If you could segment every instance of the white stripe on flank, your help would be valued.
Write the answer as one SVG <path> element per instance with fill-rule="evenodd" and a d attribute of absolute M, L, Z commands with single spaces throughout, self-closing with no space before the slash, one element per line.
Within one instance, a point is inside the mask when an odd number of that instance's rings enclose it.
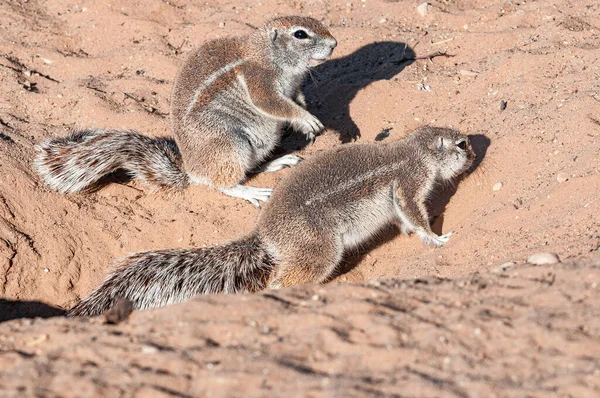
<path fill-rule="evenodd" d="M 185 117 L 187 117 L 192 110 L 199 97 L 201 93 L 213 83 L 217 79 L 224 74 L 228 72 L 234 68 L 246 62 L 247 60 L 243 58 L 230 63 L 219 69 L 213 73 L 205 80 L 203 84 L 199 86 L 195 92 L 192 100 L 186 109 Z"/>
<path fill-rule="evenodd" d="M 406 162 L 396 162 L 380 166 L 375 169 L 347 180 L 325 192 L 316 195 L 305 202 L 305 205 L 309 206 L 315 203 L 324 201 L 327 198 L 344 191 L 360 185 L 367 181 L 374 179 L 389 172 L 400 168 L 401 167 L 406 165 Z"/>

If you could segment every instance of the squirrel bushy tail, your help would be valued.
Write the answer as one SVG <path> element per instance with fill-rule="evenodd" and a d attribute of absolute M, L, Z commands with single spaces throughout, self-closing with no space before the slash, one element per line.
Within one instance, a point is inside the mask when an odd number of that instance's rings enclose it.
<path fill-rule="evenodd" d="M 200 294 L 254 292 L 265 289 L 274 266 L 274 261 L 257 235 L 251 235 L 242 239 L 222 245 L 199 249 L 166 250 L 142 252 L 126 257 L 98 288 L 86 298 L 82 300 L 69 312 L 69 316 L 97 316 L 110 308 L 121 298 L 129 300 L 135 309 L 144 310 L 179 303 Z"/>
<path fill-rule="evenodd" d="M 49 186 L 63 193 L 73 193 L 90 189 L 106 175 L 120 169 L 126 171 L 130 176 L 167 189 L 183 188 L 189 184 L 187 173 L 183 170 L 181 156 L 174 140 L 163 138 L 152 138 L 132 131 L 120 130 L 85 129 L 76 131 L 67 136 L 48 140 L 38 146 L 35 166 L 38 172 Z"/>

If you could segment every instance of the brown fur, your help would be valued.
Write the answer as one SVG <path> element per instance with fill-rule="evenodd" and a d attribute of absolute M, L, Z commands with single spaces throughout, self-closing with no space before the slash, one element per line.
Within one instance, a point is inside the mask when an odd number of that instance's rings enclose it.
<path fill-rule="evenodd" d="M 172 95 L 171 124 L 183 157 L 184 168 L 193 176 L 208 179 L 215 187 L 229 187 L 242 180 L 246 172 L 258 166 L 279 142 L 280 122 L 306 119 L 311 117 L 306 110 L 293 101 L 300 93 L 300 84 L 307 70 L 293 70 L 304 61 L 308 50 L 295 50 L 293 46 L 285 50 L 280 50 L 289 40 L 287 32 L 293 26 L 309 28 L 317 35 L 316 48 L 335 46 L 335 39 L 321 23 L 311 18 L 290 16 L 272 20 L 248 36 L 215 40 L 202 46 L 188 57 L 177 76 Z M 219 157 L 215 164 L 230 164 L 238 161 L 242 170 L 237 181 L 224 178 L 214 165 L 214 157 Z M 210 150 L 216 151 L 210 162 L 206 158 L 209 148 L 205 148 L 204 141 L 211 137 L 234 144 L 210 146 Z M 264 125 L 262 119 L 265 115 L 276 123 Z M 228 111 L 227 117 L 222 113 L 224 108 Z M 262 149 L 256 150 L 254 142 Z M 278 31 L 273 39 L 273 30 Z M 253 142 L 247 147 L 247 141 Z"/>
<path fill-rule="evenodd" d="M 284 177 L 260 215 L 254 230 L 249 236 L 227 244 L 204 249 L 188 249 L 138 253 L 125 259 L 103 284 L 73 310 L 74 315 L 98 314 L 107 309 L 120 297 L 130 300 L 137 309 L 152 308 L 183 301 L 197 294 L 218 293 L 254 292 L 268 287 L 279 288 L 304 283 L 320 283 L 330 277 L 346 251 L 362 244 L 388 225 L 399 225 L 404 233 L 415 232 L 425 243 L 440 246 L 448 240 L 449 234 L 438 236 L 432 232 L 424 204 L 437 182 L 447 182 L 467 169 L 474 158 L 466 137 L 451 129 L 424 127 L 399 142 L 345 145 L 322 153 L 306 161 Z"/>
<path fill-rule="evenodd" d="M 312 139 L 323 127 L 320 121 L 306 110 L 300 87 L 311 66 L 329 57 L 337 43 L 333 37 L 319 21 L 309 18 L 291 16 L 272 19 L 247 36 L 219 39 L 207 42 L 190 54 L 181 67 L 173 85 L 170 120 L 176 143 L 175 151 L 159 142 L 133 132 L 110 130 L 81 130 L 64 139 L 52 139 L 40 145 L 36 163 L 38 171 L 49 185 L 62 192 L 69 193 L 82 191 L 101 179 L 107 173 L 120 169 L 126 170 L 130 175 L 161 186 L 180 188 L 190 183 L 211 186 L 228 195 L 245 199 L 256 205 L 270 197 L 271 189 L 240 186 L 248 173 L 257 170 L 274 171 L 297 164 L 302 159 L 289 155 L 270 168 L 263 164 L 279 143 L 283 126 L 287 123 Z M 295 36 L 298 31 L 303 31 L 304 37 Z"/>

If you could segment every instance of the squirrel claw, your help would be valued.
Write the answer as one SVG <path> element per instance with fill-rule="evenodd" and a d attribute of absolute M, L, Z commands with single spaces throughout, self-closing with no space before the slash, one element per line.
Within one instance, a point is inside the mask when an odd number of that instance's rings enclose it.
<path fill-rule="evenodd" d="M 294 129 L 301 132 L 307 136 L 309 140 L 324 129 L 324 127 L 320 120 L 316 117 L 308 112 L 306 112 L 301 118 L 294 120 L 291 124 Z"/>
<path fill-rule="evenodd" d="M 222 188 L 220 191 L 225 194 L 232 197 L 240 198 L 246 200 L 256 207 L 260 209 L 260 202 L 266 202 L 270 197 L 272 193 L 272 189 L 268 188 L 261 188 L 249 186 L 238 185 L 227 188 Z"/>
<path fill-rule="evenodd" d="M 430 234 L 426 234 L 424 233 L 419 235 L 422 241 L 426 244 L 438 247 L 442 247 L 449 239 L 451 235 L 452 237 L 453 231 L 451 231 L 443 235 L 439 236 L 438 236 L 432 233 Z"/>
<path fill-rule="evenodd" d="M 267 172 L 273 172 L 278 171 L 284 168 L 293 166 L 299 164 L 303 160 L 301 157 L 294 155 L 288 154 L 273 160 L 263 165 L 263 166 L 256 170 L 256 173 Z"/>

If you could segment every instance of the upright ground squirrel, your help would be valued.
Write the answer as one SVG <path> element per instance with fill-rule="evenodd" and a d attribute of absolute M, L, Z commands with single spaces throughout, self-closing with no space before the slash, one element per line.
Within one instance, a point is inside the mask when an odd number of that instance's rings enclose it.
<path fill-rule="evenodd" d="M 287 155 L 263 165 L 280 141 L 282 127 L 287 123 L 311 139 L 324 128 L 321 122 L 308 111 L 300 87 L 310 68 L 323 62 L 330 56 L 337 43 L 325 26 L 315 19 L 295 16 L 271 19 L 248 36 L 213 40 L 193 52 L 183 64 L 174 84 L 171 102 L 171 123 L 177 145 L 164 138 L 151 138 L 135 132 L 119 130 L 87 129 L 74 132 L 66 137 L 50 139 L 38 146 L 38 155 L 35 163 L 38 172 L 49 186 L 63 193 L 79 192 L 92 186 L 107 174 L 120 169 L 126 170 L 131 176 L 165 188 L 183 188 L 190 184 L 198 184 L 210 186 L 230 196 L 246 199 L 257 206 L 271 195 L 271 189 L 240 185 L 250 171 L 274 171 L 299 163 L 300 157 Z"/>

